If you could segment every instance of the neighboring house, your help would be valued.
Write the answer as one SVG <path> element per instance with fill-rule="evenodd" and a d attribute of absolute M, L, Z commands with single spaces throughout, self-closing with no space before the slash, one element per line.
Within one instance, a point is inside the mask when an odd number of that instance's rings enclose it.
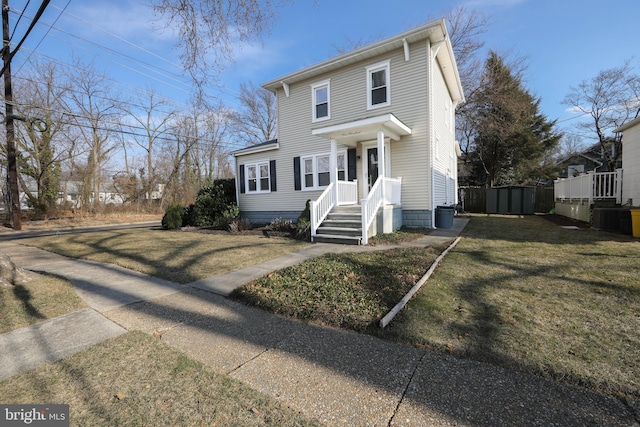
<path fill-rule="evenodd" d="M 594 217 L 595 209 L 601 209 L 605 207 L 617 207 L 640 206 L 640 117 L 618 128 L 614 132 L 623 134 L 622 151 L 616 171 L 608 171 L 606 163 L 603 159 L 595 158 L 593 154 L 601 153 L 599 145 L 593 147 L 585 153 L 592 153 L 586 157 L 581 153 L 582 158 L 587 160 L 587 164 L 603 164 L 593 168 L 585 166 L 583 170 L 576 167 L 576 161 L 572 163 L 573 169 L 577 169 L 578 174 L 571 174 L 567 177 L 561 177 L 554 182 L 555 209 L 558 214 L 583 221 L 594 223 L 594 227 L 601 228 Z"/>
<path fill-rule="evenodd" d="M 278 139 L 235 152 L 238 199 L 241 215 L 255 223 L 267 223 L 276 218 L 295 220 L 304 208 L 307 200 L 311 201 L 312 239 L 317 242 L 324 236 L 350 234 L 352 242 L 366 244 L 369 237 L 379 232 L 390 232 L 402 226 L 434 228 L 435 210 L 438 205 L 451 205 L 457 202 L 457 156 L 461 153 L 455 137 L 455 107 L 465 99 L 444 19 L 439 20 L 324 62 L 272 80 L 261 86 L 276 94 L 278 110 Z"/>
<path fill-rule="evenodd" d="M 590 171 L 601 172 L 609 172 L 607 161 L 600 143 L 596 143 L 582 152 L 572 154 L 559 161 L 557 164 L 561 169 L 560 170 L 559 178 L 571 178 Z M 623 167 L 621 158 L 618 162 L 617 168 Z"/>
<path fill-rule="evenodd" d="M 623 136 L 622 143 L 622 163 L 624 170 L 622 180 L 622 203 L 632 206 L 640 207 L 640 117 L 615 130 L 616 133 L 622 132 Z"/>

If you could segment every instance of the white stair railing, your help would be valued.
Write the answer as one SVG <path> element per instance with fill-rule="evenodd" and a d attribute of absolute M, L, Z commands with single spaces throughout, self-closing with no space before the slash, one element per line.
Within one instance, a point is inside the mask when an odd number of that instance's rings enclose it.
<path fill-rule="evenodd" d="M 384 203 L 383 193 L 384 177 L 379 177 L 371 188 L 367 197 L 363 199 L 361 204 L 362 220 L 362 244 L 365 245 L 368 243 L 368 230 L 374 219 L 379 208 Z"/>
<path fill-rule="evenodd" d="M 336 194 L 334 190 L 333 190 L 335 184 L 331 183 L 323 192 L 316 201 L 310 201 L 311 240 L 313 241 L 318 229 L 331 210 L 336 204 L 335 198 Z"/>
<path fill-rule="evenodd" d="M 347 181 L 337 181 L 338 196 L 337 205 L 353 205 L 357 204 L 357 179 L 351 182 Z"/>

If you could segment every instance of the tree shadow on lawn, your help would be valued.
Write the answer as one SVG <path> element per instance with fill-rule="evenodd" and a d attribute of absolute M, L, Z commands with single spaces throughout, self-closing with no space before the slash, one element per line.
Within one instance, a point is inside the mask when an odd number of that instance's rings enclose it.
<path fill-rule="evenodd" d="M 521 323 L 530 321 L 530 316 L 543 316 L 547 307 L 531 308 L 522 313 L 499 304 L 509 305 L 509 298 L 517 299 L 524 292 L 532 298 L 522 304 L 536 305 L 536 298 L 542 304 L 553 304 L 552 300 L 541 302 L 541 299 L 550 299 L 547 289 L 539 292 L 529 279 L 538 277 L 547 287 L 554 283 L 563 286 L 579 286 L 575 294 L 567 297 L 560 295 L 564 292 L 561 287 L 557 298 L 577 298 L 572 304 L 578 307 L 576 317 L 582 309 L 581 305 L 589 295 L 606 293 L 611 298 L 616 298 L 621 306 L 639 299 L 640 287 L 630 287 L 602 278 L 576 278 L 561 272 L 576 266 L 559 264 L 539 265 L 520 259 L 509 261 L 497 261 L 495 256 L 483 250 L 466 250 L 459 248 L 455 250 L 472 264 L 490 266 L 490 272 L 474 275 L 472 279 L 457 279 L 454 292 L 460 303 L 450 303 L 459 307 L 455 310 L 469 316 L 466 320 L 453 320 L 449 325 L 452 337 L 459 337 L 456 346 L 448 347 L 449 352 L 480 361 L 520 370 L 551 379 L 611 394 L 622 392 L 640 399 L 640 390 L 631 384 L 609 384 L 607 378 L 587 378 L 569 369 L 562 371 L 551 365 L 542 366 L 530 362 L 526 356 L 516 357 L 504 348 L 506 336 L 519 333 L 512 328 L 522 327 Z M 566 349 L 571 353 L 569 342 L 572 337 L 567 337 Z M 550 313 L 550 317 L 563 315 Z M 551 357 L 567 355 L 558 354 Z"/>
<path fill-rule="evenodd" d="M 224 247 L 205 250 L 192 257 L 183 257 L 181 254 L 192 249 L 193 242 L 189 241 L 181 242 L 171 241 L 171 249 L 161 258 L 157 259 L 144 253 L 135 254 L 125 251 L 120 251 L 115 248 L 123 237 L 130 235 L 130 231 L 111 231 L 102 238 L 92 243 L 88 243 L 82 236 L 72 237 L 68 241 L 87 247 L 87 251 L 78 253 L 76 257 L 80 259 L 90 259 L 92 255 L 103 253 L 112 254 L 118 258 L 129 261 L 133 264 L 143 265 L 150 268 L 143 273 L 156 277 L 182 284 L 190 283 L 204 278 L 197 275 L 189 273 L 189 268 L 203 260 L 216 259 L 223 263 L 228 258 L 224 256 L 230 252 L 255 248 L 255 243 L 249 244 L 234 243 Z M 219 274 L 232 270 L 233 268 L 222 267 L 224 271 Z M 54 246 L 51 251 L 65 251 L 62 248 L 58 249 Z M 176 259 L 184 258 L 180 264 L 176 264 Z M 126 268 L 131 268 L 131 264 L 120 266 Z"/>

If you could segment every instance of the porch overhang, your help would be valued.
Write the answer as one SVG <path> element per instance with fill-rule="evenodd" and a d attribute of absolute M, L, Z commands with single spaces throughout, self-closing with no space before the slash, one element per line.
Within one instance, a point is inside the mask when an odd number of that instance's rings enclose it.
<path fill-rule="evenodd" d="M 376 139 L 379 131 L 383 131 L 384 135 L 394 140 L 400 140 L 402 136 L 410 135 L 413 130 L 403 123 L 394 115 L 390 113 L 382 115 L 316 129 L 312 130 L 312 135 L 329 139 L 333 139 L 350 145 L 354 145 L 358 142 Z"/>

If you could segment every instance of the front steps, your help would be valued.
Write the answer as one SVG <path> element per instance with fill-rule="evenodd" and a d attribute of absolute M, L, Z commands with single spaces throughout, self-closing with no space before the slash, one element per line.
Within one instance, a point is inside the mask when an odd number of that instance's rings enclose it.
<path fill-rule="evenodd" d="M 344 244 L 360 245 L 362 238 L 361 211 L 361 206 L 357 205 L 351 205 L 347 206 L 339 206 L 334 208 L 328 215 L 318 229 L 316 235 L 313 239 L 314 242 Z"/>

